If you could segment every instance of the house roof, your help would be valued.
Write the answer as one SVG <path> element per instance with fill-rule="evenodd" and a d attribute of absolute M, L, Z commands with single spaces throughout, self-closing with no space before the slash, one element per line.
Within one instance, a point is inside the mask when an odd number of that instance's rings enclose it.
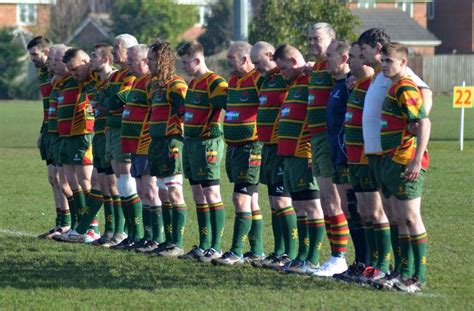
<path fill-rule="evenodd" d="M 84 32 L 88 32 L 88 36 L 89 35 L 94 38 L 99 37 L 107 38 L 110 36 L 109 34 L 111 22 L 108 14 L 101 14 L 91 13 L 84 18 L 84 19 L 70 36 L 65 40 L 65 45 L 70 43 L 77 38 Z M 89 32 L 94 32 L 90 35 Z"/>
<path fill-rule="evenodd" d="M 359 30 L 361 32 L 371 28 L 383 28 L 390 37 L 392 41 L 397 41 L 405 44 L 409 46 L 437 46 L 441 44 L 441 42 L 436 36 L 413 20 L 408 14 L 397 8 L 391 9 L 367 9 L 355 8 L 351 10 L 352 14 L 356 16 L 361 20 L 362 24 Z"/>

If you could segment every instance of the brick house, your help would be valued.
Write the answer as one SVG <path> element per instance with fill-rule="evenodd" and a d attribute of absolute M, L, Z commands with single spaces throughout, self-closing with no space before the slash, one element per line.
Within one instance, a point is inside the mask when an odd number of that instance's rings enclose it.
<path fill-rule="evenodd" d="M 428 7 L 428 29 L 442 40 L 442 44 L 436 48 L 436 52 L 441 54 L 474 53 L 474 4 L 472 0 L 432 0 Z"/>
<path fill-rule="evenodd" d="M 50 6 L 56 2 L 56 0 L 0 0 L 0 27 L 8 27 L 15 28 L 24 32 L 28 32 L 34 34 L 40 34 L 47 33 L 50 23 Z"/>
<path fill-rule="evenodd" d="M 358 16 L 362 23 L 359 33 L 374 27 L 384 28 L 393 41 L 398 41 L 407 45 L 413 54 L 420 55 L 434 55 L 436 47 L 442 43 L 436 36 L 427 29 L 428 21 L 428 3 L 424 2 L 417 2 L 413 0 L 395 0 L 388 3 L 381 3 L 375 0 L 351 0 L 348 5 L 354 15 Z"/>

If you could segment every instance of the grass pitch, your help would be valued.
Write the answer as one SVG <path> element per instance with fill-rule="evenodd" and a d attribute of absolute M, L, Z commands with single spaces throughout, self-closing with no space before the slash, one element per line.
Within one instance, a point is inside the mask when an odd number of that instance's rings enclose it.
<path fill-rule="evenodd" d="M 409 310 L 432 309 L 471 309 L 474 302 L 474 288 L 472 281 L 474 276 L 472 231 L 474 224 L 471 209 L 474 201 L 472 153 L 474 149 L 474 112 L 466 110 L 465 144 L 463 153 L 458 151 L 458 111 L 451 109 L 450 98 L 440 97 L 435 99 L 432 115 L 432 141 L 429 146 L 431 154 L 431 165 L 424 191 L 423 212 L 430 240 L 428 259 L 428 285 L 422 294 L 411 295 L 394 292 L 382 292 L 332 281 L 293 275 L 285 275 L 270 271 L 246 267 L 228 268 L 161 258 L 149 258 L 142 255 L 107 250 L 85 245 L 76 245 L 38 240 L 34 236 L 50 228 L 54 217 L 54 207 L 44 165 L 35 146 L 42 114 L 40 102 L 0 102 L 0 169 L 2 173 L 0 181 L 0 310 L 19 309 L 59 310 L 68 308 L 79 309 L 245 309 L 267 310 L 271 308 L 282 309 L 400 309 Z M 227 210 L 227 223 L 224 242 L 225 250 L 230 246 L 233 221 L 230 184 L 223 177 L 222 192 Z M 264 215 L 266 252 L 270 254 L 272 246 L 269 206 L 265 196 L 266 190 L 262 186 L 260 202 Z M 197 228 L 195 211 L 191 208 L 186 232 L 186 250 L 197 242 Z M 190 189 L 185 189 L 188 206 L 193 207 Z M 329 253 L 326 241 L 322 258 L 327 258 Z M 353 254 L 349 252 L 348 261 L 352 260 Z"/>

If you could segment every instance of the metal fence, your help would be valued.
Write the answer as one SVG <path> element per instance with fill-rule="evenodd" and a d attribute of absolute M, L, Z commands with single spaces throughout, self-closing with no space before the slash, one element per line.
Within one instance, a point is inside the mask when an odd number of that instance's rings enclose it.
<path fill-rule="evenodd" d="M 430 87 L 435 94 L 451 94 L 454 86 L 461 85 L 463 81 L 466 81 L 466 85 L 470 86 L 474 85 L 474 55 L 436 55 L 434 56 L 413 56 L 410 60 L 410 66 Z"/>

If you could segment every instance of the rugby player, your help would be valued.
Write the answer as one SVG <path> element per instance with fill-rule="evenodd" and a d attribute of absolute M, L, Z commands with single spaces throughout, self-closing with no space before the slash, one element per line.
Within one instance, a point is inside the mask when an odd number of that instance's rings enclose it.
<path fill-rule="evenodd" d="M 149 131 L 151 139 L 148 156 L 151 175 L 156 177 L 159 187 L 167 190 L 167 195 L 172 205 L 172 239 L 170 244 L 158 254 L 165 257 L 176 257 L 184 254 L 183 244 L 185 227 L 187 215 L 187 207 L 184 200 L 183 189 L 183 174 L 182 163 L 183 141 L 182 133 L 183 129 L 184 103 L 187 89 L 187 85 L 183 78 L 176 75 L 175 70 L 176 55 L 169 42 L 159 42 L 151 45 L 148 53 L 147 60 L 152 78 L 148 88 L 148 100 L 150 108 L 149 120 L 150 124 Z M 155 206 L 161 205 L 158 197 Z"/>
<path fill-rule="evenodd" d="M 257 124 L 258 140 L 263 143 L 262 152 L 262 160 L 260 176 L 260 183 L 267 185 L 272 217 L 272 228 L 274 240 L 274 251 L 262 261 L 255 261 L 254 265 L 272 268 L 283 267 L 288 261 L 288 254 L 293 258 L 295 257 L 297 237 L 291 234 L 296 230 L 296 217 L 292 205 L 290 193 L 284 189 L 284 158 L 277 154 L 278 142 L 278 127 L 280 111 L 282 105 L 287 96 L 289 87 L 273 58 L 275 49 L 269 42 L 259 41 L 253 46 L 250 54 L 252 62 L 264 78 L 259 94 L 259 106 L 257 116 Z"/>
<path fill-rule="evenodd" d="M 230 182 L 234 184 L 233 199 L 236 215 L 231 249 L 220 257 L 212 260 L 213 264 L 231 265 L 244 263 L 243 249 L 244 243 L 248 238 L 251 245 L 251 251 L 245 254 L 247 261 L 260 260 L 264 258 L 263 247 L 263 221 L 260 209 L 258 205 L 258 188 L 261 158 L 261 143 L 257 141 L 256 121 L 258 106 L 258 94 L 262 81 L 261 75 L 255 70 L 250 58 L 251 45 L 246 42 L 238 41 L 233 43 L 227 52 L 227 62 L 233 73 L 229 83 L 226 111 L 224 121 L 224 139 L 228 146 L 226 154 L 226 169 Z"/>
<path fill-rule="evenodd" d="M 299 273 L 315 273 L 319 268 L 319 253 L 324 235 L 324 215 L 322 210 L 318 185 L 316 180 L 312 173 L 312 165 L 309 127 L 307 115 L 308 87 L 311 78 L 305 74 L 306 63 L 300 51 L 294 47 L 286 44 L 278 47 L 273 56 L 283 76 L 290 84 L 288 94 L 281 107 L 278 131 L 278 144 L 277 155 L 284 157 L 284 188 L 291 194 L 291 198 L 297 217 L 297 229 L 293 228 L 290 236 L 286 236 L 286 240 L 298 238 L 299 244 L 297 255 L 293 250 L 287 254 L 285 271 Z M 292 212 L 289 207 L 283 209 Z"/>
<path fill-rule="evenodd" d="M 130 223 L 128 212 L 127 205 L 122 207 L 122 200 L 128 192 L 132 194 L 136 193 L 136 185 L 135 181 L 131 176 L 131 168 L 130 153 L 122 152 L 121 143 L 121 129 L 122 115 L 128 94 L 136 77 L 130 71 L 127 65 L 127 57 L 129 48 L 138 44 L 137 40 L 134 36 L 127 34 L 121 34 L 116 37 L 114 43 L 112 52 L 114 63 L 118 70 L 111 75 L 107 83 L 105 94 L 107 98 L 104 103 L 107 108 L 106 117 L 106 162 L 110 161 L 116 178 L 116 186 L 109 184 L 109 192 L 111 193 L 114 213 L 114 234 L 111 240 L 101 245 L 107 247 L 115 246 L 124 241 L 127 236 L 125 229 L 126 222 L 129 228 Z"/>
<path fill-rule="evenodd" d="M 325 23 L 317 23 L 310 26 L 308 33 L 308 42 L 311 54 L 316 58 L 316 62 L 311 73 L 311 80 L 309 85 L 308 108 L 308 125 L 311 136 L 312 164 L 313 174 L 316 178 L 320 189 L 321 197 L 321 202 L 325 215 L 326 229 L 331 247 L 331 258 L 323 264 L 318 272 L 319 276 L 331 276 L 336 273 L 344 272 L 347 268 L 345 257 L 349 233 L 347 221 L 342 209 L 343 202 L 332 179 L 336 172 L 332 164 L 330 147 L 328 142 L 327 129 L 326 107 L 330 96 L 330 92 L 333 87 L 333 80 L 331 75 L 328 71 L 328 64 L 326 58 L 327 48 L 336 35 L 332 25 Z"/>
<path fill-rule="evenodd" d="M 407 292 L 418 292 L 424 286 L 426 279 L 426 257 L 428 242 L 428 236 L 421 217 L 421 195 L 426 173 L 429 163 L 427 148 L 430 134 L 431 124 L 423 105 L 423 100 L 421 92 L 413 80 L 406 75 L 408 60 L 408 49 L 405 45 L 393 42 L 385 44 L 381 50 L 383 75 L 391 80 L 392 84 L 389 89 L 382 106 L 381 125 L 381 145 L 383 153 L 381 172 L 381 179 L 384 196 L 391 198 L 398 212 L 398 224 L 407 226 L 409 237 L 407 242 L 411 244 L 414 260 L 414 266 L 410 268 L 409 255 L 409 248 L 405 245 L 401 244 L 401 263 L 399 271 L 400 276 L 394 284 L 397 289 Z M 416 133 L 409 132 L 408 125 L 412 122 L 417 122 Z"/>
<path fill-rule="evenodd" d="M 199 237 L 199 245 L 191 249 L 187 254 L 179 257 L 183 259 L 198 259 L 204 262 L 208 262 L 223 255 L 221 245 L 225 221 L 225 211 L 220 192 L 220 166 L 224 153 L 224 143 L 222 139 L 223 132 L 221 122 L 222 112 L 226 105 L 228 84 L 221 76 L 209 70 L 206 64 L 202 45 L 198 43 L 187 43 L 178 50 L 184 72 L 193 78 L 186 93 L 184 123 L 184 135 L 183 168 L 185 176 L 189 180 L 196 207 Z"/>

